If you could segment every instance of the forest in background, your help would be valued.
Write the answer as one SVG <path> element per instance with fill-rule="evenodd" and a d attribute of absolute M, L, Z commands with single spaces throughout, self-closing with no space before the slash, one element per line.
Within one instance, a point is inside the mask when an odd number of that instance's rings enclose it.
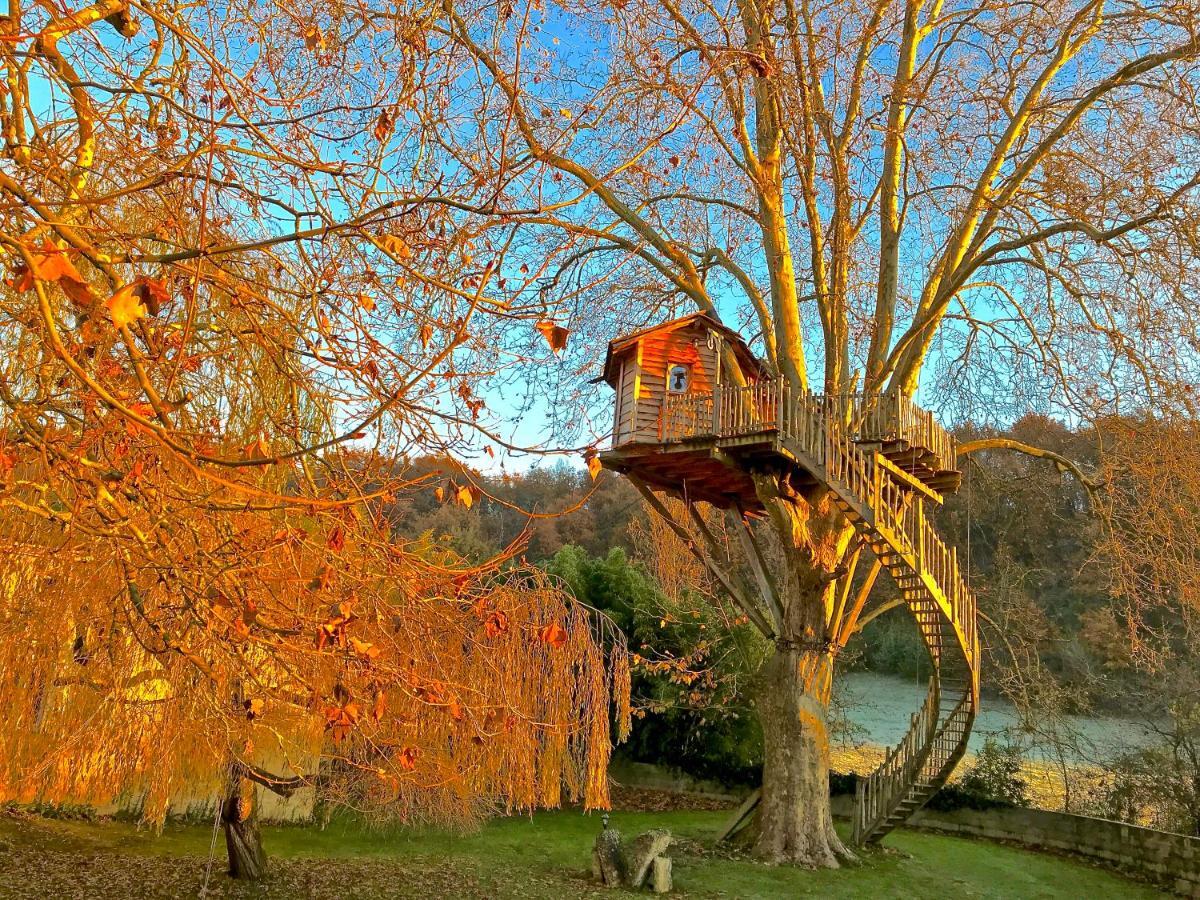
<path fill-rule="evenodd" d="M 484 558 L 524 538 L 526 558 L 562 578 L 581 600 L 612 615 L 639 655 L 634 697 L 642 715 L 626 753 L 648 759 L 702 739 L 682 737 L 696 724 L 704 737 L 697 761 L 683 753 L 685 768 L 718 777 L 753 767 L 752 718 L 739 714 L 750 696 L 753 669 L 760 658 L 750 628 L 725 630 L 706 626 L 706 618 L 725 614 L 701 597 L 703 573 L 692 567 L 661 573 L 663 545 L 675 539 L 651 529 L 638 494 L 625 480 L 603 472 L 594 482 L 587 471 L 562 461 L 500 476 L 469 471 L 444 458 L 411 460 L 408 476 L 428 476 L 430 490 L 414 493 L 390 509 L 394 529 L 408 537 L 439 535 L 466 558 Z M 1092 513 L 1086 486 L 1054 462 L 996 449 L 974 454 L 966 465 L 962 488 L 937 513 L 939 530 L 957 549 L 981 602 L 986 650 L 985 692 L 1006 697 L 1028 714 L 1162 712 L 1170 698 L 1155 693 L 1162 706 L 1148 710 L 1142 691 L 1147 677 L 1134 664 L 1118 598 L 1113 596 L 1100 549 L 1101 520 Z M 870 622 L 849 649 L 845 669 L 918 678 L 926 674 L 929 660 L 909 617 L 897 609 Z M 1074 431 L 1049 418 L 1027 415 L 1004 435 L 1053 451 L 1091 471 L 1098 457 L 1094 434 Z M 451 492 L 468 483 L 478 486 L 470 505 L 445 501 Z M 961 441 L 995 434 L 965 427 L 957 433 Z"/>

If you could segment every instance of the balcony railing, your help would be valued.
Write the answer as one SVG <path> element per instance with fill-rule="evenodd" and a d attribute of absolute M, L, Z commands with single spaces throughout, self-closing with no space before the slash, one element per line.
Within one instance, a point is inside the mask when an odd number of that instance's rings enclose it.
<path fill-rule="evenodd" d="M 666 443 L 702 438 L 725 438 L 779 431 L 785 434 L 797 434 L 834 425 L 859 442 L 906 442 L 911 447 L 931 451 L 936 457 L 935 470 L 955 469 L 956 447 L 955 438 L 939 425 L 930 411 L 920 408 L 908 397 L 898 393 L 875 395 L 852 394 L 832 395 L 805 393 L 797 397 L 784 379 L 775 378 L 744 386 L 718 385 L 712 394 L 667 394 L 659 424 L 659 439 Z"/>

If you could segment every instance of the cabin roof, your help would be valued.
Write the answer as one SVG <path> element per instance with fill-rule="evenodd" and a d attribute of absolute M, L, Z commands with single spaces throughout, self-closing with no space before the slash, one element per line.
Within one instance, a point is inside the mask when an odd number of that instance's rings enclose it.
<path fill-rule="evenodd" d="M 743 371 L 751 371 L 761 374 L 765 366 L 754 354 L 740 335 L 707 313 L 697 312 L 670 321 L 647 327 L 615 339 L 609 343 L 601 377 L 596 380 L 602 380 L 615 387 L 614 382 L 615 375 L 612 369 L 613 363 L 616 357 L 650 335 L 658 333 L 667 333 L 696 324 L 701 324 L 721 334 L 728 342 L 743 366 Z"/>

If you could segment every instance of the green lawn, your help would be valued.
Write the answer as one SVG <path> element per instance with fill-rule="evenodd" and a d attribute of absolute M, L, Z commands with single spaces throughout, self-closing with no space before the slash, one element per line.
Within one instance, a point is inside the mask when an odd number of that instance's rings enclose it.
<path fill-rule="evenodd" d="M 530 818 L 496 820 L 474 834 L 458 835 L 429 830 L 370 831 L 353 824 L 332 824 L 324 830 L 295 827 L 265 829 L 264 839 L 272 860 L 272 883 L 255 889 L 232 884 L 223 872 L 223 841 L 219 840 L 208 896 L 237 897 L 454 897 L 568 898 L 583 896 L 623 896 L 597 888 L 589 879 L 590 846 L 599 827 L 599 816 L 553 811 Z M 673 850 L 677 896 L 766 898 L 803 896 L 892 898 L 957 896 L 999 898 L 1158 897 L 1159 891 L 1079 862 L 990 843 L 912 832 L 895 833 L 886 843 L 892 850 L 870 854 L 861 866 L 846 870 L 814 872 L 765 866 L 712 854 L 707 848 L 724 812 L 617 813 L 612 822 L 628 836 L 653 827 L 669 827 L 684 843 Z M 195 896 L 202 880 L 212 832 L 204 826 L 168 826 L 160 836 L 119 822 L 98 824 L 10 817 L 0 819 L 0 837 L 8 846 L 0 855 L 0 897 Z"/>

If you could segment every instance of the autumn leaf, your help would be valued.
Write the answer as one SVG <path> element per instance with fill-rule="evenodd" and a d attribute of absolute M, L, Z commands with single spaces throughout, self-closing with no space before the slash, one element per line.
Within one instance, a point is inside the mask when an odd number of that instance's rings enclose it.
<path fill-rule="evenodd" d="M 111 318 L 115 327 L 120 328 L 124 327 L 147 315 L 148 310 L 144 303 L 134 290 L 135 284 L 131 283 L 120 289 L 107 300 L 106 304 Z"/>
<path fill-rule="evenodd" d="M 423 350 L 428 348 L 433 332 L 432 326 L 425 324 L 420 327 L 418 334 L 419 341 Z"/>
<path fill-rule="evenodd" d="M 265 703 L 262 699 L 257 698 L 255 699 L 248 699 L 243 702 L 244 709 L 246 710 L 246 719 L 253 720 L 261 715 L 264 709 Z"/>
<path fill-rule="evenodd" d="M 326 542 L 326 547 L 335 553 L 339 553 L 344 548 L 345 542 L 345 530 L 340 526 L 335 526 L 328 534 Z"/>
<path fill-rule="evenodd" d="M 10 284 L 18 293 L 33 290 L 35 279 L 58 284 L 68 297 L 82 306 L 90 306 L 96 299 L 95 294 L 71 261 L 66 251 L 47 242 L 39 252 L 31 254 L 33 266 L 32 270 L 23 263 L 16 267 Z"/>
<path fill-rule="evenodd" d="M 160 280 L 142 277 L 134 281 L 134 291 L 148 311 L 150 315 L 154 316 L 158 315 L 161 309 L 169 301 L 169 295 L 166 285 Z"/>
<path fill-rule="evenodd" d="M 444 487 L 440 486 L 435 488 L 434 492 L 436 500 L 440 503 L 445 501 L 446 495 L 446 491 Z"/>
<path fill-rule="evenodd" d="M 470 509 L 473 505 L 475 499 L 474 490 L 471 486 L 460 486 L 457 490 L 455 495 L 457 502 L 465 508 Z"/>
<path fill-rule="evenodd" d="M 543 335 L 554 354 L 560 353 L 566 346 L 570 331 L 564 327 L 548 320 L 543 320 L 536 323 L 535 328 Z"/>
<path fill-rule="evenodd" d="M 313 590 L 326 590 L 332 582 L 334 573 L 330 566 L 323 566 L 310 582 L 309 587 Z"/>
<path fill-rule="evenodd" d="M 386 109 L 380 113 L 373 130 L 373 134 L 380 143 L 385 143 L 392 133 L 395 125 L 395 115 L 393 111 Z"/>
<path fill-rule="evenodd" d="M 408 771 L 413 771 L 416 767 L 417 762 L 419 755 L 417 748 L 411 747 L 405 747 L 397 755 L 397 762 L 401 769 Z"/>
<path fill-rule="evenodd" d="M 548 644 L 555 648 L 560 648 L 565 645 L 568 638 L 567 632 L 559 625 L 552 623 L 538 628 L 537 635 L 538 640 Z"/>
<path fill-rule="evenodd" d="M 495 611 L 490 614 L 485 622 L 485 632 L 488 637 L 497 637 L 507 632 L 509 626 L 508 617 L 503 611 Z"/>
<path fill-rule="evenodd" d="M 350 642 L 353 651 L 359 656 L 370 661 L 376 659 L 381 655 L 382 651 L 371 642 L 367 642 L 351 637 Z"/>
<path fill-rule="evenodd" d="M 603 466 L 598 456 L 595 452 L 588 452 L 585 456 L 587 468 L 592 480 L 596 479 L 602 470 Z"/>
<path fill-rule="evenodd" d="M 399 259 L 404 260 L 411 258 L 412 252 L 408 244 L 402 238 L 390 234 L 386 234 L 380 237 L 379 242 L 383 249 L 391 255 Z"/>
<path fill-rule="evenodd" d="M 313 52 L 325 48 L 326 44 L 326 39 L 320 30 L 316 25 L 310 25 L 304 33 L 304 40 L 306 48 Z"/>
<path fill-rule="evenodd" d="M 266 459 L 270 457 L 270 448 L 264 437 L 261 434 L 256 440 L 244 446 L 242 450 L 243 457 L 247 459 Z"/>
<path fill-rule="evenodd" d="M 370 312 L 375 310 L 376 302 L 374 298 L 366 294 L 361 293 L 357 295 L 357 300 L 360 307 L 366 311 Z"/>

